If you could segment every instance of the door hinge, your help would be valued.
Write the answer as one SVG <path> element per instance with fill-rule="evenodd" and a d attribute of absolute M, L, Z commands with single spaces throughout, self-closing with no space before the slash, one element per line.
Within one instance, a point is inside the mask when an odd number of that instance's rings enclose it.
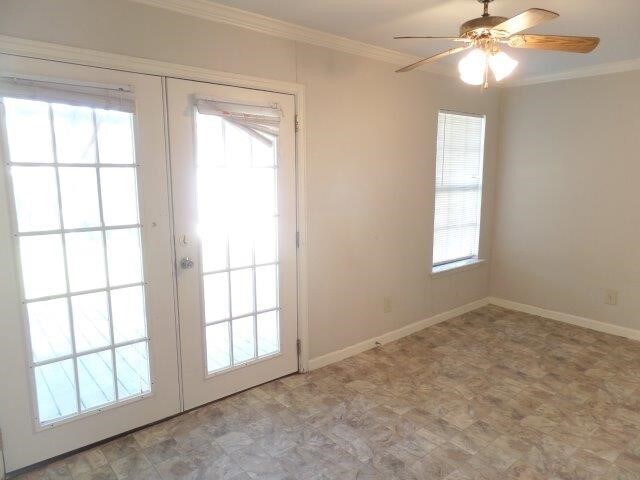
<path fill-rule="evenodd" d="M 296 247 L 299 248 L 300 246 L 300 232 L 298 231 L 296 231 Z"/>
<path fill-rule="evenodd" d="M 298 115 L 295 115 L 295 132 L 298 132 L 300 128 L 300 124 L 298 119 Z"/>
<path fill-rule="evenodd" d="M 297 353 L 299 357 L 301 354 L 302 348 L 302 344 L 300 339 L 297 339 L 296 345 L 297 349 Z"/>

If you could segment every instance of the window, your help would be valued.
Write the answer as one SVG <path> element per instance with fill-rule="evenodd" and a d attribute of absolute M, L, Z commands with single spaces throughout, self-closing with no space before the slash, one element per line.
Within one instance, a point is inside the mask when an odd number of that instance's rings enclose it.
<path fill-rule="evenodd" d="M 440 111 L 438 117 L 434 226 L 433 261 L 433 270 L 436 271 L 467 263 L 471 260 L 477 259 L 480 227 L 480 212 L 481 206 L 485 116 Z"/>
<path fill-rule="evenodd" d="M 6 163 L 14 205 L 14 231 L 17 245 L 29 342 L 38 424 L 46 425 L 143 395 L 151 390 L 140 225 L 139 219 L 132 106 L 114 108 L 101 93 L 94 102 L 86 92 L 76 95 L 62 90 L 33 83 L 1 85 L 0 101 L 5 111 L 3 130 L 9 156 Z"/>
<path fill-rule="evenodd" d="M 201 99 L 197 103 L 196 125 L 197 129 L 198 214 L 201 245 L 207 361 L 208 374 L 212 374 L 272 356 L 280 353 L 280 315 L 278 287 L 279 283 L 277 177 L 278 164 L 277 139 L 280 117 L 278 109 L 246 106 Z"/>

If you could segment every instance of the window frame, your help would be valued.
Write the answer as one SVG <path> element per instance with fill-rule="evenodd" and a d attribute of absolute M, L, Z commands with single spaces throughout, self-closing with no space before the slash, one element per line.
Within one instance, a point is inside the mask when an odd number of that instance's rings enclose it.
<path fill-rule="evenodd" d="M 484 192 L 484 177 L 487 115 L 479 113 L 473 113 L 447 109 L 438 109 L 436 117 L 436 130 L 435 141 L 436 147 L 434 168 L 433 197 L 434 202 L 433 207 L 431 223 L 432 229 L 432 237 L 430 262 L 431 268 L 431 276 L 436 277 L 457 271 L 463 271 L 475 268 L 483 264 L 485 261 L 480 255 L 480 247 L 482 231 L 482 211 Z M 436 174 L 438 169 L 438 150 L 439 120 L 440 114 L 446 114 L 478 118 L 482 118 L 481 155 L 478 216 L 477 229 L 477 242 L 475 254 L 437 262 L 433 261 L 434 257 L 435 235 L 436 202 L 437 190 L 438 190 Z"/>

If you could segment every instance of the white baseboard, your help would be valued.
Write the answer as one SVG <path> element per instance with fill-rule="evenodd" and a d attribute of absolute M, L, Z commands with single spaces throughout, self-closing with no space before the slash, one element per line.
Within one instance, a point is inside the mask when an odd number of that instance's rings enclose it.
<path fill-rule="evenodd" d="M 490 296 L 488 300 L 490 304 L 546 318 L 601 332 L 619 336 L 635 340 L 640 340 L 640 330 L 633 329 L 575 315 L 555 311 L 539 307 Z"/>
<path fill-rule="evenodd" d="M 534 315 L 597 331 L 640 341 L 640 330 L 623 327 L 596 320 L 516 302 L 496 297 L 487 297 L 413 323 L 377 337 L 374 337 L 339 350 L 317 357 L 310 359 L 309 364 L 309 370 L 314 370 L 358 354 L 375 347 L 377 342 L 383 344 L 391 342 L 412 334 L 425 328 L 432 326 L 489 304 Z"/>
<path fill-rule="evenodd" d="M 374 337 L 339 350 L 317 357 L 310 359 L 309 364 L 309 370 L 314 370 L 358 354 L 375 347 L 377 342 L 383 344 L 391 342 L 412 334 L 425 328 L 432 326 L 489 304 L 488 297 L 478 300 L 413 323 L 377 337 Z"/>

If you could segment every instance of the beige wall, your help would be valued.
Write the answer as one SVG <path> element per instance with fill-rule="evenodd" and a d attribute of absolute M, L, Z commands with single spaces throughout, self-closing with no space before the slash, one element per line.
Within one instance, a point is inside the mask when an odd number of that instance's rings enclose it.
<path fill-rule="evenodd" d="M 436 124 L 439 107 L 488 114 L 485 168 L 485 190 L 481 252 L 486 257 L 489 253 L 498 116 L 498 90 L 485 93 L 461 86 L 457 80 L 416 72 L 401 76 L 393 73 L 394 66 L 173 13 L 122 0 L 2 0 L 1 34 L 264 77 L 299 82 L 307 87 L 309 226 L 309 292 L 311 357 L 319 356 L 488 295 L 488 265 L 432 280 L 429 265 L 431 247 Z M 383 314 L 383 296 L 392 297 L 393 312 Z"/>
<path fill-rule="evenodd" d="M 398 76 L 391 65 L 373 62 L 319 48 L 305 46 L 298 49 L 298 80 L 307 85 L 310 213 L 310 328 L 313 357 L 361 341 L 485 296 L 488 292 L 488 266 L 442 278 L 431 279 L 429 262 L 431 258 L 437 112 L 439 108 L 488 113 L 488 137 L 485 176 L 484 233 L 490 230 L 497 123 L 497 95 L 459 87 L 456 80 L 434 77 L 423 74 Z M 383 314 L 383 296 L 391 296 L 393 304 L 392 314 Z M 486 254 L 490 237 L 483 235 L 481 249 Z"/>
<path fill-rule="evenodd" d="M 491 277 L 491 293 L 495 296 L 640 330 L 640 189 L 637 184 L 640 174 L 640 72 L 625 73 L 505 90 L 502 97 L 501 158 L 497 176 L 497 204 Z M 619 305 L 610 307 L 604 304 L 604 289 L 619 290 Z"/>

